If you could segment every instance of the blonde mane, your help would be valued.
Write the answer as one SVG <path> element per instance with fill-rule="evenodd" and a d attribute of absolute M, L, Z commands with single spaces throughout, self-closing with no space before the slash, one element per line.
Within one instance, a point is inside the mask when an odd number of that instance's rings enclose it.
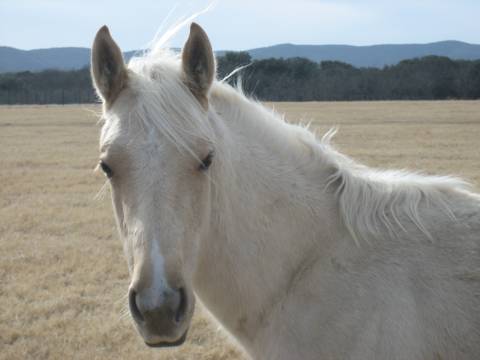
<path fill-rule="evenodd" d="M 324 136 L 321 143 L 322 153 L 336 165 L 336 171 L 330 176 L 328 187 L 333 186 L 338 199 L 340 209 L 344 223 L 355 241 L 363 239 L 368 241 L 369 237 L 379 238 L 388 233 L 390 237 L 395 238 L 402 232 L 406 235 L 408 229 L 402 224 L 405 220 L 413 223 L 428 239 L 433 240 L 429 230 L 422 218 L 421 205 L 441 209 L 445 215 L 452 220 L 457 220 L 449 205 L 448 194 L 453 191 L 465 191 L 469 188 L 469 184 L 460 178 L 449 176 L 429 176 L 418 173 L 401 170 L 383 170 L 373 169 L 355 162 L 344 155 L 339 153 L 329 144 L 335 132 L 331 131 Z"/>

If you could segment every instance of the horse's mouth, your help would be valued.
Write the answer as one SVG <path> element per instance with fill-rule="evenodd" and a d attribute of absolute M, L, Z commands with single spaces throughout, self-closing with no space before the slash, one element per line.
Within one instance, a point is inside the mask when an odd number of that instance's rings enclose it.
<path fill-rule="evenodd" d="M 145 342 L 146 345 L 153 348 L 172 347 L 180 346 L 181 345 L 185 342 L 187 336 L 188 328 L 183 335 L 177 340 L 173 342 L 161 342 L 154 344 L 150 344 L 152 343 Z"/>

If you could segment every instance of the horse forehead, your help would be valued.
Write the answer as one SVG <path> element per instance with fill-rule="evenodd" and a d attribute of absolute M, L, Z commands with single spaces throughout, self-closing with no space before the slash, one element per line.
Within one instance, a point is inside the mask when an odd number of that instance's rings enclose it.
<path fill-rule="evenodd" d="M 101 129 L 100 138 L 100 152 L 102 153 L 107 151 L 113 144 L 117 144 L 122 141 L 125 137 L 125 129 L 123 129 L 118 118 L 110 117 L 105 117 L 104 123 Z"/>
<path fill-rule="evenodd" d="M 113 115 L 104 116 L 105 120 L 101 130 L 100 143 L 101 150 L 114 144 L 117 145 L 126 145 L 140 139 L 144 142 L 149 141 L 153 139 L 153 134 L 151 134 L 154 129 L 146 123 L 134 118 L 131 113 L 127 111 L 122 113 L 117 113 Z"/>

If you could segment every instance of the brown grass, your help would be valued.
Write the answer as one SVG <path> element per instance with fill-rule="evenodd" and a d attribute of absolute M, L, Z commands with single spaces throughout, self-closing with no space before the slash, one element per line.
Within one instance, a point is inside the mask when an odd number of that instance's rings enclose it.
<path fill-rule="evenodd" d="M 104 182 L 103 177 L 92 173 L 97 161 L 97 146 L 98 128 L 96 124 L 98 107 L 64 106 L 30 107 L 0 107 L 0 359 L 120 359 L 242 359 L 241 354 L 211 320 L 203 309 L 198 309 L 186 346 L 172 350 L 154 350 L 146 348 L 132 326 L 127 314 L 122 315 L 125 301 L 123 297 L 128 285 L 127 269 L 114 225 L 109 198 L 95 201 L 94 197 Z M 287 119 L 309 121 L 322 132 L 334 125 L 341 125 L 335 142 L 341 150 L 370 165 L 424 170 L 429 173 L 458 174 L 476 183 L 480 183 L 480 102 L 450 102 L 279 103 L 275 104 L 276 109 L 287 112 Z"/>

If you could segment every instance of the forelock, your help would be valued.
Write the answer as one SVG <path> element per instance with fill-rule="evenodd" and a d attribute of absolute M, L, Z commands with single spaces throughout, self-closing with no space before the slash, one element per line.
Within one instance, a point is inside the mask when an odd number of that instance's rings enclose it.
<path fill-rule="evenodd" d="M 183 81 L 180 59 L 177 55 L 168 50 L 161 52 L 157 51 L 155 56 L 148 54 L 144 56 L 136 57 L 131 60 L 128 66 L 130 72 L 129 83 L 129 96 L 134 96 L 133 106 L 127 108 L 121 121 L 138 122 L 139 127 L 149 134 L 153 131 L 158 131 L 181 151 L 188 153 L 195 157 L 199 156 L 193 148 L 198 141 L 215 144 L 215 133 L 212 120 Z"/>

